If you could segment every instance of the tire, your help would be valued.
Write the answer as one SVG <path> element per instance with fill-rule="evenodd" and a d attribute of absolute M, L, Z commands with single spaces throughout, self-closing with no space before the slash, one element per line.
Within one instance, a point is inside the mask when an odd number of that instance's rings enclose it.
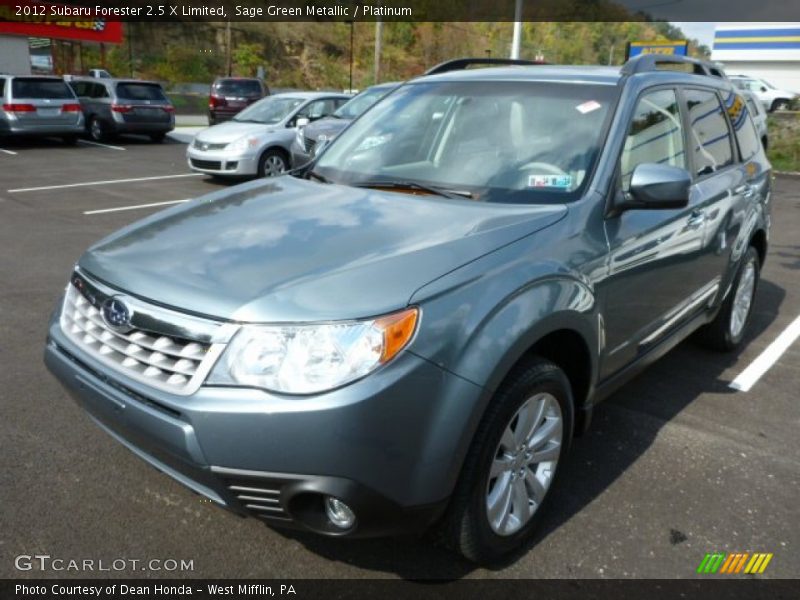
<path fill-rule="evenodd" d="M 104 122 L 100 118 L 92 117 L 89 122 L 88 127 L 89 137 L 96 142 L 104 142 L 108 140 L 109 136 L 107 128 Z"/>
<path fill-rule="evenodd" d="M 790 105 L 790 101 L 786 99 L 777 99 L 773 101 L 771 108 L 771 112 L 778 111 L 788 110 Z"/>
<path fill-rule="evenodd" d="M 150 140 L 154 143 L 160 143 L 164 142 L 166 135 L 165 133 L 158 133 L 154 134 L 150 134 Z"/>
<path fill-rule="evenodd" d="M 62 136 L 62 140 L 65 145 L 69 146 L 73 146 L 77 144 L 78 140 L 78 135 L 64 135 L 66 136 Z"/>
<path fill-rule="evenodd" d="M 446 514 L 434 533 L 441 543 L 475 563 L 490 564 L 519 547 L 532 536 L 541 518 L 551 489 L 560 471 L 556 468 L 566 454 L 572 437 L 574 420 L 574 403 L 569 382 L 563 371 L 550 361 L 534 358 L 514 369 L 498 390 L 481 422 L 465 459 L 461 474 Z M 519 434 L 520 418 L 524 406 L 535 411 L 524 413 L 540 417 L 532 427 L 522 427 L 534 438 L 549 430 L 552 435 L 530 447 L 533 438 Z M 532 456 L 546 450 L 549 461 L 531 462 Z M 490 504 L 498 509 L 490 511 Z M 520 439 L 528 440 L 519 445 Z"/>
<path fill-rule="evenodd" d="M 208 121 L 209 126 L 213 126 L 217 124 L 218 121 L 215 118 L 210 115 L 209 114 Z"/>
<path fill-rule="evenodd" d="M 746 333 L 752 312 L 760 274 L 760 263 L 759 256 L 755 248 L 751 246 L 744 255 L 730 290 L 717 315 L 713 321 L 698 331 L 698 339 L 702 345 L 723 352 L 731 352 L 739 347 Z"/>
<path fill-rule="evenodd" d="M 258 172 L 258 177 L 273 177 L 285 173 L 289 168 L 288 160 L 286 156 L 282 151 L 275 149 L 271 149 L 263 153 L 259 161 Z"/>

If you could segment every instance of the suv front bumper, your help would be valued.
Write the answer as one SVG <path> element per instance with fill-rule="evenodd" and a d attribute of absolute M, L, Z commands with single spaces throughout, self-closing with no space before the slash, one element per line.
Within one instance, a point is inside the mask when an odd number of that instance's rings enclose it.
<path fill-rule="evenodd" d="M 423 531 L 441 514 L 455 485 L 472 428 L 473 409 L 484 390 L 407 351 L 379 372 L 349 386 L 311 398 L 278 397 L 256 389 L 202 387 L 194 395 L 181 397 L 154 390 L 98 363 L 67 339 L 56 320 L 52 321 L 44 361 L 66 390 L 104 430 L 152 465 L 202 495 L 239 514 L 255 516 L 270 524 L 300 527 L 324 534 L 362 537 Z M 328 494 L 344 500 L 356 513 L 357 525 L 349 531 L 337 530 L 324 516 L 323 499 Z"/>

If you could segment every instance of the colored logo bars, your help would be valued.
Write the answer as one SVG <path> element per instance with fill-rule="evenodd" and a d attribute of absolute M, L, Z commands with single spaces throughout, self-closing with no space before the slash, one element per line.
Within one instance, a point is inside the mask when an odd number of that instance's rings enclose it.
<path fill-rule="evenodd" d="M 773 553 L 721 553 L 707 553 L 698 567 L 696 572 L 702 574 L 737 574 L 741 573 L 748 574 L 759 574 L 764 572 L 767 566 L 773 557 Z"/>

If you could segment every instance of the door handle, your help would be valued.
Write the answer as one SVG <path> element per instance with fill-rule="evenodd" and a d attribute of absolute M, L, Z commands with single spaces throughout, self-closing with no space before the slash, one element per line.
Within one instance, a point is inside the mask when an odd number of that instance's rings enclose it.
<path fill-rule="evenodd" d="M 690 229 L 697 229 L 703 226 L 706 220 L 706 215 L 704 211 L 698 210 L 694 210 L 690 215 L 687 221 L 687 227 Z"/>

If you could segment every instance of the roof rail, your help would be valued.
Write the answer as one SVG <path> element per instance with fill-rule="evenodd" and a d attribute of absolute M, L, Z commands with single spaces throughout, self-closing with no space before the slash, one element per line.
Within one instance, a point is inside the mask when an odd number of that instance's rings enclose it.
<path fill-rule="evenodd" d="M 425 71 L 424 75 L 433 75 L 458 70 L 462 70 L 472 65 L 509 65 L 526 66 L 547 64 L 542 61 L 532 61 L 516 59 L 492 58 L 488 57 L 477 57 L 473 58 L 463 58 L 455 59 L 443 62 Z"/>
<path fill-rule="evenodd" d="M 727 76 L 721 66 L 711 62 L 684 56 L 674 55 L 644 54 L 628 60 L 623 66 L 621 70 L 621 75 L 631 75 L 640 73 L 657 71 L 660 64 L 683 64 L 692 66 L 694 74 L 709 76 L 727 79 Z"/>

